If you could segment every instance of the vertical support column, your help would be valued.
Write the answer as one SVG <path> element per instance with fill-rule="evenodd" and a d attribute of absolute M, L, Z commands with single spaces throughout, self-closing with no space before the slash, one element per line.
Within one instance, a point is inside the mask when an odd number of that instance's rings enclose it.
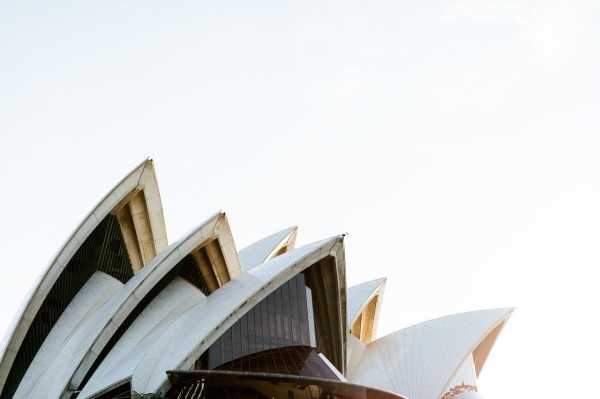
<path fill-rule="evenodd" d="M 368 319 L 366 309 L 361 312 L 360 320 L 361 319 L 360 325 L 361 323 L 360 335 L 360 339 L 362 342 L 367 343 L 368 341 L 367 335 L 368 325 Z"/>
<path fill-rule="evenodd" d="M 345 334 L 345 326 L 340 330 L 341 321 L 338 314 L 339 305 L 338 300 L 339 296 L 326 293 L 339 293 L 335 270 L 335 259 L 329 256 L 320 260 L 318 268 L 320 276 L 320 281 L 323 285 L 322 286 L 325 309 L 327 316 L 328 327 L 332 354 L 327 356 L 340 370 L 344 371 L 343 359 L 343 355 L 339 349 L 343 347 L 343 340 L 342 335 Z"/>
<path fill-rule="evenodd" d="M 194 259 L 203 277 L 207 284 L 208 290 L 212 292 L 219 288 L 218 282 L 212 270 L 211 265 L 204 249 L 205 248 L 201 248 L 192 252 L 192 256 Z"/>
<path fill-rule="evenodd" d="M 379 297 L 375 296 L 369 303 L 366 308 L 364 312 L 366 320 L 366 323 L 363 328 L 364 328 L 365 332 L 364 331 L 365 340 L 364 342 L 368 344 L 373 340 L 373 335 L 375 319 L 375 315 L 377 303 Z"/>
<path fill-rule="evenodd" d="M 359 339 L 361 338 L 362 312 L 361 314 L 353 324 L 351 331 L 352 335 Z"/>
<path fill-rule="evenodd" d="M 124 206 L 115 213 L 121 232 L 125 246 L 129 256 L 134 273 L 138 271 L 143 267 L 143 263 L 134 226 L 128 206 Z"/>
<path fill-rule="evenodd" d="M 129 207 L 140 249 L 143 264 L 145 264 L 156 255 L 153 237 L 148 217 L 147 209 L 143 192 L 142 190 L 134 195 L 129 203 Z"/>
<path fill-rule="evenodd" d="M 208 243 L 205 247 L 208 258 L 213 268 L 215 275 L 220 286 L 222 286 L 230 280 L 229 274 L 218 240 L 215 239 Z"/>

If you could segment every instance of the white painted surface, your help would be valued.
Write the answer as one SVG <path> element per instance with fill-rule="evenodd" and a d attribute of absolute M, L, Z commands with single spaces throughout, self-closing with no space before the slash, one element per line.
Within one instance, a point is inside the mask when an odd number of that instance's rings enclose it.
<path fill-rule="evenodd" d="M 352 325 L 366 305 L 374 296 L 384 289 L 386 281 L 386 278 L 379 278 L 349 287 L 347 295 L 347 327 L 350 329 Z"/>
<path fill-rule="evenodd" d="M 242 270 L 247 270 L 266 261 L 273 252 L 277 250 L 280 246 L 288 241 L 291 235 L 297 231 L 297 227 L 293 226 L 263 238 L 239 251 L 240 265 Z"/>
<path fill-rule="evenodd" d="M 94 312 L 106 302 L 118 290 L 122 289 L 123 284 L 114 278 L 102 272 L 95 272 L 72 300 L 58 320 L 37 353 L 25 374 L 13 397 L 17 399 L 30 397 L 30 392 L 40 377 L 48 368 L 56 358 L 62 356 L 63 346 L 77 327 L 93 316 Z"/>
<path fill-rule="evenodd" d="M 477 386 L 477 379 L 474 362 L 472 354 L 469 354 L 455 373 L 449 382 L 444 389 L 444 393 L 456 386 L 464 385 Z"/>
<path fill-rule="evenodd" d="M 54 359 L 38 380 L 30 392 L 30 398 L 45 398 L 59 397 L 69 386 L 77 388 L 91 366 L 115 332 L 135 307 L 158 282 L 192 250 L 207 240 L 215 237 L 215 232 L 220 231 L 219 226 L 227 225 L 222 221 L 226 218 L 223 213 L 219 212 L 188 234 L 185 238 L 174 243 L 149 262 L 142 270 L 137 273 L 101 307 L 82 323 L 78 326 L 64 343 L 60 356 Z"/>
<path fill-rule="evenodd" d="M 46 271 L 41 275 L 28 295 L 7 333 L 2 348 L 0 364 L 0 389 L 2 389 L 11 366 L 23 340 L 37 312 L 63 270 L 82 244 L 104 218 L 125 196 L 138 187 L 144 176 L 155 181 L 151 160 L 145 160 L 116 185 L 83 220 L 50 263 Z M 160 198 L 153 200 L 155 214 L 157 214 L 160 206 Z M 163 238 L 166 240 L 166 233 Z M 145 173 L 146 169 L 150 171 Z"/>
<path fill-rule="evenodd" d="M 356 368 L 348 378 L 352 383 L 370 386 L 398 393 L 413 399 L 436 399 L 444 392 L 446 387 L 463 363 L 477 346 L 493 328 L 510 316 L 512 309 L 491 309 L 464 313 L 443 317 L 412 326 L 388 335 L 369 344 Z"/>
<path fill-rule="evenodd" d="M 84 399 L 97 392 L 122 380 L 130 377 L 145 349 L 153 343 L 159 333 L 178 315 L 186 309 L 204 299 L 205 295 L 198 289 L 180 277 L 176 277 L 171 283 L 160 292 L 136 319 L 119 340 L 99 366 L 81 392 L 79 398 Z"/>
<path fill-rule="evenodd" d="M 347 337 L 347 375 L 351 375 L 357 366 L 363 354 L 366 349 L 367 345 L 361 341 L 356 337 L 348 332 Z"/>

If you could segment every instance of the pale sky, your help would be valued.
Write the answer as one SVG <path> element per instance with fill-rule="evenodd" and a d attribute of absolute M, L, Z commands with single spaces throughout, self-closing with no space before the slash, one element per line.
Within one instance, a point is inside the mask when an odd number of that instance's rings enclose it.
<path fill-rule="evenodd" d="M 437 316 L 482 308 L 514 306 L 518 309 L 500 337 L 479 382 L 485 398 L 590 397 L 596 393 L 599 347 L 600 183 L 600 2 L 540 0 L 536 1 L 281 1 L 159 2 L 147 1 L 51 2 L 4 1 L 0 6 L 0 248 L 3 257 L 0 282 L 0 334 L 4 332 L 32 284 L 83 217 L 120 178 L 147 156 L 155 159 L 170 242 L 219 209 L 227 211 L 238 249 L 288 225 L 299 225 L 298 245 L 347 231 L 346 252 L 349 285 L 386 275 L 388 279 L 379 335 Z"/>

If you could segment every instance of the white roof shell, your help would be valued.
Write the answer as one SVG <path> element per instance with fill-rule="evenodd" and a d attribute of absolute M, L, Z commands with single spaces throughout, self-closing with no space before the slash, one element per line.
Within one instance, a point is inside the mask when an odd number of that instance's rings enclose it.
<path fill-rule="evenodd" d="M 348 303 L 347 308 L 347 326 L 350 330 L 353 324 L 370 301 L 377 295 L 383 295 L 386 282 L 386 277 L 377 279 L 361 283 L 348 288 L 347 299 Z"/>
<path fill-rule="evenodd" d="M 114 278 L 102 272 L 95 272 L 67 307 L 43 343 L 25 374 L 13 398 L 28 398 L 38 381 L 53 363 L 62 353 L 64 344 L 75 331 L 93 317 L 95 310 L 103 306 L 118 290 L 122 289 L 123 284 Z"/>
<path fill-rule="evenodd" d="M 293 247 L 295 243 L 295 238 L 297 234 L 297 226 L 293 226 L 263 238 L 239 251 L 240 264 L 242 270 L 247 270 L 255 266 L 265 262 L 272 258 L 279 250 L 281 248 L 285 246 Z"/>
<path fill-rule="evenodd" d="M 86 398 L 93 394 L 103 392 L 108 388 L 118 385 L 121 381 L 129 379 L 147 348 L 153 344 L 168 325 L 185 310 L 203 300 L 206 296 L 197 288 L 182 278 L 176 277 L 171 283 L 161 291 L 135 320 L 111 350 L 105 359 L 104 359 L 80 393 L 79 398 Z"/>
<path fill-rule="evenodd" d="M 468 358 L 493 330 L 506 321 L 512 313 L 512 309 L 491 309 L 464 313 L 443 317 L 412 326 L 388 335 L 369 344 L 356 367 L 348 378 L 350 382 L 395 392 L 413 399 L 438 399 L 446 391 L 454 376 Z"/>
<path fill-rule="evenodd" d="M 225 259 L 233 259 L 238 268 L 237 255 L 224 213 L 220 212 L 213 216 L 183 239 L 173 244 L 152 260 L 140 271 L 136 274 L 101 307 L 76 328 L 63 343 L 61 352 L 46 369 L 35 373 L 40 376 L 35 385 L 28 392 L 28 397 L 35 398 L 60 397 L 65 390 L 77 388 L 98 356 L 122 323 L 157 283 L 190 252 L 209 239 L 219 237 Z"/>
<path fill-rule="evenodd" d="M 138 166 L 115 186 L 84 219 L 71 235 L 36 283 L 18 313 L 3 342 L 0 358 L 0 392 L 3 388 L 14 360 L 33 320 L 46 297 L 62 272 L 78 249 L 104 218 L 124 199 L 131 193 L 139 189 L 143 189 L 146 197 L 149 221 L 153 232 L 154 242 L 157 252 L 167 246 L 167 238 L 160 196 L 152 160 L 146 160 Z"/>

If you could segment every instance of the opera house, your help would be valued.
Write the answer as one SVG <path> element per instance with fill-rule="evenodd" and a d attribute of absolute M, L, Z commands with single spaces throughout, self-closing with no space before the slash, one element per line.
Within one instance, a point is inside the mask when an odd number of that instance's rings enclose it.
<path fill-rule="evenodd" d="M 427 321 L 377 339 L 377 326 L 385 288 L 385 278 L 347 287 L 343 234 L 295 248 L 296 227 L 285 229 L 238 251 L 225 213 L 218 212 L 177 241 L 169 244 L 153 162 L 148 159 L 119 182 L 80 223 L 34 286 L 5 337 L 0 358 L 0 398 L 81 398 L 238 398 L 331 399 L 335 398 L 394 399 L 478 399 L 477 381 L 495 341 L 513 309 L 494 309 L 464 313 Z"/>

